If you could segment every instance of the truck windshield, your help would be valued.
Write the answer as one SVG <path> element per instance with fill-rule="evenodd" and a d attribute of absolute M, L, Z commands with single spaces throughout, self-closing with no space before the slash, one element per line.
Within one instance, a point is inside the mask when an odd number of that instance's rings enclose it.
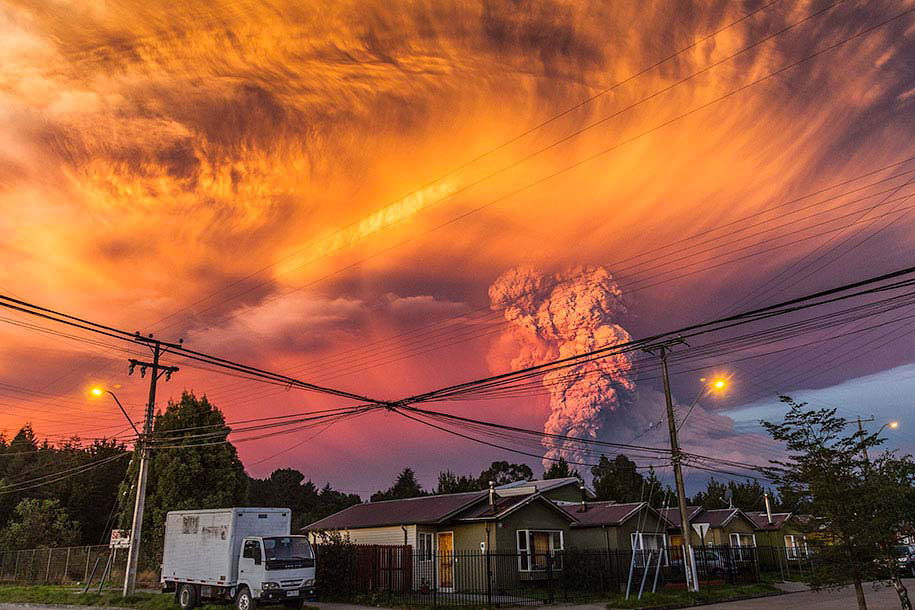
<path fill-rule="evenodd" d="M 266 558 L 268 561 L 273 560 L 314 560 L 312 548 L 305 537 L 295 536 L 284 536 L 282 537 L 272 537 L 263 539 Z"/>

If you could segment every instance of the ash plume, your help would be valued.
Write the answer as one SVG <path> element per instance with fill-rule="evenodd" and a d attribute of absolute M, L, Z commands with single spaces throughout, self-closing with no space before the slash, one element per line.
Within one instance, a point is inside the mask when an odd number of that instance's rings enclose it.
<path fill-rule="evenodd" d="M 615 321 L 625 310 L 620 289 L 608 271 L 602 267 L 570 269 L 564 272 L 548 275 L 528 267 L 518 267 L 504 273 L 489 287 L 491 309 L 502 312 L 509 325 L 510 338 L 517 350 L 511 361 L 513 367 L 518 368 L 540 363 L 546 360 L 567 357 L 630 340 L 630 334 Z M 632 362 L 627 354 L 618 354 L 544 374 L 542 384 L 549 391 L 551 412 L 544 426 L 546 433 L 586 439 L 597 439 L 608 414 L 620 408 L 623 396 L 636 388 L 631 378 Z M 545 454 L 543 462 L 545 467 L 559 457 L 578 462 L 588 462 L 586 455 L 573 443 L 544 439 Z"/>

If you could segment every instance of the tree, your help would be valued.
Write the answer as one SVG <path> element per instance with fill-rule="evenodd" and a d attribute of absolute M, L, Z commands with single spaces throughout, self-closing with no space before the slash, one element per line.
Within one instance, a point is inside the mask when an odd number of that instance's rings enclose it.
<path fill-rule="evenodd" d="M 0 547 L 12 550 L 47 547 L 68 546 L 76 544 L 79 539 L 79 524 L 69 520 L 65 511 L 56 499 L 24 499 L 16 506 L 14 519 L 0 532 Z"/>
<path fill-rule="evenodd" d="M 884 441 L 878 435 L 859 432 L 845 433 L 848 421 L 835 415 L 836 409 L 805 410 L 806 403 L 797 403 L 784 395 L 780 400 L 790 407 L 781 424 L 761 422 L 773 439 L 785 443 L 789 452 L 787 461 L 775 461 L 768 472 L 778 484 L 810 507 L 812 513 L 822 520 L 832 542 L 819 550 L 818 560 L 806 577 L 814 589 L 839 587 L 851 579 L 854 584 L 860 610 L 866 610 L 863 580 L 886 579 L 887 573 L 899 596 L 903 608 L 911 610 L 906 590 L 900 579 L 892 551 L 900 529 L 912 523 L 912 492 L 915 470 L 909 457 L 900 459 L 886 452 L 874 463 L 868 457 L 868 449 L 874 449 Z"/>
<path fill-rule="evenodd" d="M 544 480 L 573 477 L 581 479 L 581 476 L 577 470 L 572 469 L 563 457 L 560 457 L 557 461 L 553 462 L 543 475 Z"/>
<path fill-rule="evenodd" d="M 479 480 L 471 476 L 459 475 L 449 470 L 447 470 L 439 473 L 438 482 L 435 493 L 438 494 L 445 494 L 478 491 L 481 489 Z"/>
<path fill-rule="evenodd" d="M 248 480 L 234 446 L 226 440 L 230 430 L 221 411 L 204 396 L 198 399 L 192 392 L 184 392 L 178 402 L 169 401 L 164 413 L 157 414 L 154 421 L 153 437 L 160 448 L 153 448 L 150 462 L 143 530 L 143 556 L 155 566 L 161 554 L 166 512 L 170 510 L 219 508 L 244 504 L 247 497 Z M 130 528 L 135 491 L 125 483 L 122 487 L 121 527 Z M 136 459 L 131 466 L 129 481 L 135 481 L 138 464 Z M 200 434 L 207 434 L 202 442 Z"/>
<path fill-rule="evenodd" d="M 529 481 L 533 479 L 533 472 L 531 468 L 525 464 L 520 464 L 510 463 L 506 461 L 494 461 L 489 467 L 481 472 L 478 480 L 480 489 L 487 489 L 491 481 L 496 486 L 504 485 L 521 481 Z"/>
<path fill-rule="evenodd" d="M 416 479 L 414 471 L 409 468 L 405 468 L 399 475 L 394 484 L 387 490 L 377 492 L 370 497 L 372 502 L 385 500 L 402 499 L 422 496 L 426 494 L 422 487 Z"/>
<path fill-rule="evenodd" d="M 757 481 L 748 480 L 744 482 L 729 481 L 725 484 L 710 477 L 705 491 L 701 491 L 689 499 L 689 504 L 700 506 L 707 509 L 725 508 L 731 505 L 745 511 L 758 511 L 765 510 L 765 499 L 766 489 Z M 726 495 L 729 490 L 732 496 L 730 502 L 726 499 Z"/>
<path fill-rule="evenodd" d="M 638 472 L 636 464 L 625 455 L 619 454 L 612 461 L 602 455 L 597 465 L 592 467 L 593 486 L 597 500 L 611 500 L 619 503 L 645 501 L 645 477 Z"/>
<path fill-rule="evenodd" d="M 319 491 L 312 481 L 305 479 L 305 475 L 299 471 L 291 468 L 276 469 L 265 479 L 250 479 L 248 504 L 252 506 L 279 507 L 289 507 L 292 511 L 292 530 L 298 530 L 312 522 L 307 520 L 316 507 L 319 501 Z"/>

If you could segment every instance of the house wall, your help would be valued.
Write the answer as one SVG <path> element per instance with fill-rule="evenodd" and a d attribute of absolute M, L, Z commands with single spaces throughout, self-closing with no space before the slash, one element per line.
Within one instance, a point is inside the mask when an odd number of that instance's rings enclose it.
<path fill-rule="evenodd" d="M 577 484 L 568 484 L 561 487 L 547 491 L 542 493 L 543 496 L 554 501 L 563 501 L 580 502 L 581 496 L 580 486 Z"/>
<path fill-rule="evenodd" d="M 557 512 L 540 502 L 533 502 L 510 514 L 504 519 L 499 524 L 495 529 L 496 533 L 494 551 L 508 553 L 517 553 L 517 531 L 526 529 L 537 530 L 562 530 L 565 544 L 568 547 L 570 532 L 569 521 Z"/>
<path fill-rule="evenodd" d="M 608 537 L 611 550 L 631 550 L 631 535 L 638 530 L 646 534 L 653 533 L 666 534 L 666 523 L 661 522 L 659 517 L 647 510 L 644 509 L 619 526 L 609 526 L 605 529 L 601 527 L 572 527 L 570 534 L 570 542 L 566 545 L 571 548 L 586 549 L 606 549 L 608 544 Z"/>
<path fill-rule="evenodd" d="M 740 517 L 736 517 L 723 528 L 710 528 L 705 538 L 705 544 L 712 545 L 731 545 L 730 534 L 734 533 L 749 534 L 755 534 L 755 527 Z"/>
<path fill-rule="evenodd" d="M 393 526 L 369 528 L 356 528 L 341 530 L 337 531 L 344 537 L 348 537 L 350 541 L 355 544 L 378 545 L 400 545 L 407 544 L 416 548 L 417 533 L 417 525 L 406 525 L 406 543 L 404 531 L 400 526 Z"/>

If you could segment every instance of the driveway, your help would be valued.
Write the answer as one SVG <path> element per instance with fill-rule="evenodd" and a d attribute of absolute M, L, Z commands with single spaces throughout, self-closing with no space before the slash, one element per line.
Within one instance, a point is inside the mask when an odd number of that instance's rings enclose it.
<path fill-rule="evenodd" d="M 779 596 L 693 607 L 691 610 L 811 610 L 857 610 L 857 603 L 853 586 L 849 586 L 836 591 L 816 593 L 812 591 L 806 591 Z M 900 606 L 898 596 L 892 587 L 879 587 L 876 591 L 872 586 L 866 585 L 865 592 L 868 610 L 898 610 Z M 902 580 L 909 591 L 910 598 L 915 598 L 915 579 L 910 578 Z"/>

